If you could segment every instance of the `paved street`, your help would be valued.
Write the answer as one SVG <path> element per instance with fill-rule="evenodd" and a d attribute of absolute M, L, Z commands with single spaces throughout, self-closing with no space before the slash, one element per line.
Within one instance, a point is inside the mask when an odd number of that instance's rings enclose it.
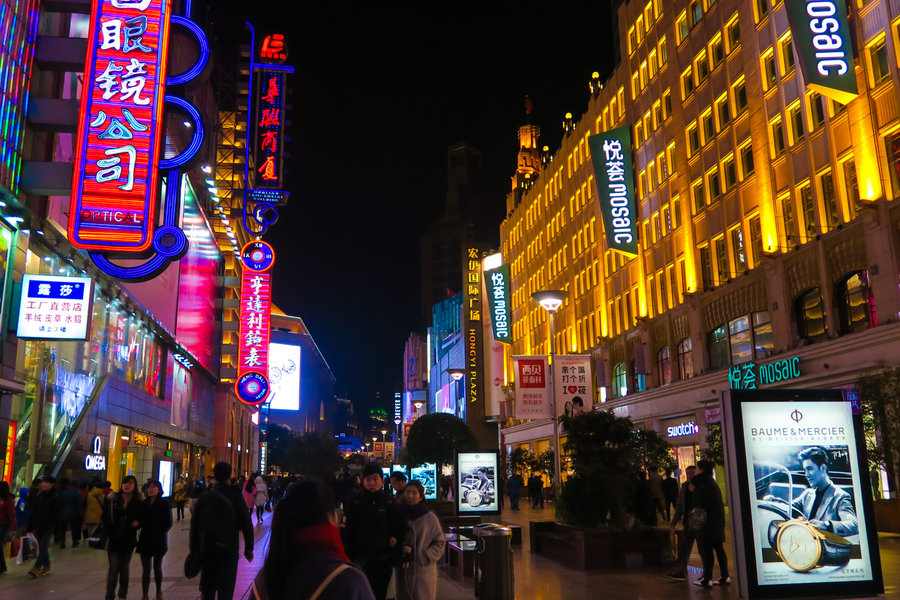
<path fill-rule="evenodd" d="M 652 600 L 679 598 L 700 598 L 714 600 L 737 598 L 737 586 L 705 590 L 680 582 L 673 582 L 663 577 L 659 569 L 646 569 L 623 572 L 600 571 L 586 572 L 570 568 L 555 561 L 530 554 L 528 550 L 528 521 L 533 520 L 552 520 L 553 508 L 533 510 L 523 505 L 519 513 L 504 512 L 503 522 L 523 526 L 523 546 L 514 546 L 516 591 L 518 600 L 593 600 L 601 590 L 604 598 Z M 82 546 L 77 548 L 51 549 L 53 574 L 33 581 L 27 574 L 30 565 L 17 565 L 8 560 L 10 572 L 0 577 L 0 597 L 42 600 L 95 600 L 103 597 L 107 564 L 105 553 Z M 164 560 L 164 600 L 198 599 L 197 579 L 187 580 L 181 573 L 187 550 L 188 524 L 184 522 L 175 525 L 170 535 L 170 549 Z M 270 515 L 266 515 L 264 523 L 255 528 L 257 550 L 252 564 L 241 557 L 235 599 L 245 600 L 250 597 L 250 584 L 263 563 L 268 542 Z M 885 534 L 879 537 L 887 598 L 900 594 L 900 535 Z M 443 600 L 472 600 L 472 579 L 460 581 L 452 579 L 444 571 L 440 572 L 438 599 Z M 140 562 L 136 557 L 132 563 L 129 598 L 140 598 Z M 692 579 L 699 577 L 699 556 L 695 553 L 691 559 Z M 151 598 L 155 589 L 151 581 Z"/>

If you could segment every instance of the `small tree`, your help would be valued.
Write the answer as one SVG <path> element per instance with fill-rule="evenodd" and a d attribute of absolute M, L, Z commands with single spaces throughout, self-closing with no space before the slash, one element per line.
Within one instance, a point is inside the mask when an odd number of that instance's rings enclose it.
<path fill-rule="evenodd" d="M 900 399 L 900 368 L 894 368 L 877 373 L 863 376 L 858 379 L 856 385 L 860 395 L 864 428 L 867 440 L 867 452 L 870 469 L 884 468 L 887 473 L 890 485 L 893 490 L 900 489 L 898 478 L 900 471 Z"/>
<path fill-rule="evenodd" d="M 508 462 L 509 470 L 514 474 L 519 474 L 525 476 L 531 469 L 535 458 L 532 452 L 526 448 L 518 447 L 508 454 Z"/>
<path fill-rule="evenodd" d="M 554 453 L 552 449 L 548 448 L 537 456 L 533 456 L 533 460 L 531 464 L 531 469 L 549 477 L 552 478 L 555 467 L 554 460 Z"/>
<path fill-rule="evenodd" d="M 713 423 L 708 425 L 708 432 L 706 438 L 707 447 L 700 451 L 703 459 L 708 460 L 717 465 L 724 466 L 724 450 L 722 426 L 721 423 Z"/>
<path fill-rule="evenodd" d="M 408 436 L 406 446 L 406 455 L 408 459 L 408 466 L 413 467 L 428 463 L 434 463 L 439 474 L 444 464 L 452 464 L 457 451 L 474 451 L 478 449 L 478 442 L 473 432 L 465 422 L 453 415 L 442 413 L 431 413 L 418 418 L 411 427 Z"/>
<path fill-rule="evenodd" d="M 311 432 L 300 436 L 294 437 L 291 442 L 288 455 L 285 461 L 287 470 L 300 473 L 308 476 L 323 477 L 329 476 L 340 469 L 343 464 L 343 460 L 340 454 L 337 441 L 330 436 L 317 432 Z"/>
<path fill-rule="evenodd" d="M 266 437 L 267 464 L 273 467 L 277 466 L 287 470 L 285 461 L 289 455 L 291 443 L 294 437 L 292 431 L 286 427 L 276 424 L 271 424 L 267 426 Z"/>
<path fill-rule="evenodd" d="M 677 468 L 677 461 L 672 453 L 671 446 L 653 430 L 639 429 L 635 431 L 635 450 L 639 469 L 648 473 L 669 473 Z"/>

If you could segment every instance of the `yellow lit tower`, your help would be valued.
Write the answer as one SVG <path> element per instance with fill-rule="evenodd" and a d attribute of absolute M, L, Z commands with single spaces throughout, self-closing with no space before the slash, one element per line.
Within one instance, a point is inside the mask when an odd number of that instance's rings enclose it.
<path fill-rule="evenodd" d="M 507 215 L 511 212 L 520 201 L 523 193 L 528 189 L 541 173 L 541 159 L 538 144 L 540 133 L 540 128 L 530 122 L 533 105 L 531 99 L 526 96 L 525 104 L 526 122 L 519 128 L 518 137 L 520 146 L 517 158 L 517 167 L 515 175 L 511 178 L 512 182 L 512 192 L 507 198 Z"/>

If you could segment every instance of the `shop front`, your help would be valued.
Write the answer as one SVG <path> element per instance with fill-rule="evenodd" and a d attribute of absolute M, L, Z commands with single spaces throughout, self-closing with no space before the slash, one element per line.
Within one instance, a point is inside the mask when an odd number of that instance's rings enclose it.
<path fill-rule="evenodd" d="M 673 418 L 661 420 L 656 430 L 670 445 L 677 462 L 676 478 L 682 483 L 685 479 L 685 471 L 688 466 L 695 465 L 700 458 L 699 453 L 701 445 L 700 433 L 701 429 L 698 418 L 696 413 L 691 412 Z"/>

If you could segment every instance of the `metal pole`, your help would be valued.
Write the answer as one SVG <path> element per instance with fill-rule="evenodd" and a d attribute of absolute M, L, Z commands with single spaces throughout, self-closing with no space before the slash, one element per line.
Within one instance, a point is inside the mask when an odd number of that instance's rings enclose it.
<path fill-rule="evenodd" d="M 551 363 L 550 368 L 550 381 L 552 390 L 551 397 L 551 403 L 553 434 L 554 471 L 553 486 L 555 492 L 561 481 L 561 476 L 559 452 L 559 439 L 557 415 L 557 393 L 555 379 L 553 374 L 554 370 Z M 550 330 L 550 362 L 552 363 L 554 351 L 555 329 L 555 325 L 554 320 L 555 312 L 549 312 Z"/>

